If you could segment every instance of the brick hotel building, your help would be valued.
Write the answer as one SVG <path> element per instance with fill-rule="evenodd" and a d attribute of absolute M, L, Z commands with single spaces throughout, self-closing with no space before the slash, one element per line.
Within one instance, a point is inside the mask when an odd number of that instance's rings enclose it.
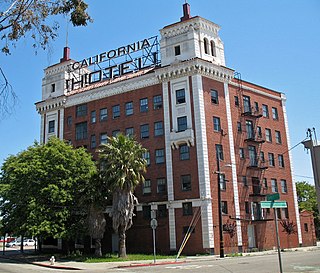
<path fill-rule="evenodd" d="M 218 34 L 219 26 L 199 16 L 190 17 L 190 5 L 184 4 L 182 17 L 179 22 L 166 26 L 160 30 L 160 44 L 154 37 L 79 61 L 70 59 L 69 47 L 64 49 L 64 55 L 60 62 L 45 69 L 42 87 L 42 101 L 35 104 L 41 117 L 41 141 L 45 143 L 53 135 L 69 141 L 76 147 L 84 146 L 96 156 L 95 152 L 100 143 L 105 143 L 108 136 L 121 133 L 133 136 L 149 151 L 145 154 L 148 164 L 145 183 L 137 187 L 135 194 L 139 200 L 133 227 L 127 232 L 127 251 L 132 252 L 152 252 L 152 230 L 150 226 L 150 213 L 155 210 L 158 223 L 156 231 L 157 252 L 177 252 L 190 225 L 194 227 L 183 253 L 220 253 L 220 228 L 223 224 L 224 247 L 226 252 L 249 251 L 253 249 L 272 249 L 276 245 L 273 209 L 261 209 L 260 202 L 265 200 L 267 194 L 280 193 L 280 200 L 287 201 L 287 208 L 278 209 L 279 218 L 294 221 L 296 234 L 287 235 L 279 223 L 281 247 L 295 247 L 306 244 L 302 239 L 311 237 L 312 221 L 306 221 L 301 227 L 295 185 L 293 181 L 285 94 L 242 80 L 238 73 L 226 66 L 223 43 Z M 109 228 L 105 235 L 105 251 L 117 251 L 116 237 Z M 222 218 L 221 226 L 219 222 L 219 196 Z M 133 54 L 143 54 L 138 58 L 133 58 Z M 149 61 L 152 65 L 145 65 Z"/>

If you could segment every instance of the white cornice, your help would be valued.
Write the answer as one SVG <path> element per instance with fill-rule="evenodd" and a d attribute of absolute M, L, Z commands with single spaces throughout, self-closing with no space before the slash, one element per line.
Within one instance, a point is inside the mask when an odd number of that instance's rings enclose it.
<path fill-rule="evenodd" d="M 279 96 L 273 95 L 263 91 L 259 90 L 258 89 L 246 86 L 243 84 L 242 83 L 241 87 L 243 90 L 247 90 L 258 94 L 261 95 L 274 99 L 278 100 L 282 100 L 283 99 L 282 96 L 283 93 L 280 93 L 279 91 Z M 230 86 L 231 85 L 238 87 L 239 87 L 239 84 L 234 82 L 230 82 Z"/>
<path fill-rule="evenodd" d="M 156 70 L 155 73 L 160 82 L 166 82 L 176 78 L 179 78 L 183 76 L 189 76 L 197 74 L 200 74 L 206 77 L 222 82 L 229 82 L 233 79 L 233 75 L 234 71 L 228 68 L 217 65 L 204 60 L 198 59 L 192 59 L 192 60 L 181 62 Z"/>
<path fill-rule="evenodd" d="M 167 26 L 160 30 L 161 37 L 164 38 L 168 38 L 180 35 L 181 34 L 189 32 L 190 28 L 192 30 L 197 30 L 199 29 L 203 31 L 209 31 L 217 36 L 220 29 L 220 26 L 216 24 L 201 17 L 196 17 L 192 18 L 189 20 L 182 22 L 180 22 Z"/>
<path fill-rule="evenodd" d="M 159 80 L 154 76 L 154 73 L 149 73 L 151 74 L 141 76 L 123 81 L 122 81 L 108 85 L 101 86 L 101 87 L 90 89 L 80 93 L 72 94 L 67 97 L 66 107 L 68 107 L 82 103 L 85 103 L 90 101 L 97 100 L 115 95 L 116 95 L 143 88 L 154 85 L 159 84 Z"/>
<path fill-rule="evenodd" d="M 36 105 L 36 109 L 39 114 L 45 113 L 46 112 L 55 110 L 63 108 L 65 106 L 66 102 L 67 101 L 65 96 L 59 96 L 61 97 L 51 98 L 50 98 L 44 101 L 38 102 L 34 105 Z"/>

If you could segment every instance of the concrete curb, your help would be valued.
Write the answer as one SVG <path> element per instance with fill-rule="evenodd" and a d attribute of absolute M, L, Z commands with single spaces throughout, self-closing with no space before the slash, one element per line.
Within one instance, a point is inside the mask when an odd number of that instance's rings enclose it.
<path fill-rule="evenodd" d="M 39 262 L 30 262 L 30 264 L 31 264 L 43 267 L 56 269 L 69 270 L 84 270 L 79 268 L 74 267 L 59 265 L 44 264 Z"/>
<path fill-rule="evenodd" d="M 140 267 L 155 266 L 164 265 L 179 264 L 186 263 L 186 261 L 166 261 L 168 262 L 164 262 L 148 263 L 141 263 L 133 264 L 135 263 L 128 265 L 119 266 L 116 268 L 123 268 L 136 267 Z"/>

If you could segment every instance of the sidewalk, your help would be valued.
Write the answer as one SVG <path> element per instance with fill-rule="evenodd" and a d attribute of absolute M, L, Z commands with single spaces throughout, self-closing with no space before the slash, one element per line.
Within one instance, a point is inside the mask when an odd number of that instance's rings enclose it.
<path fill-rule="evenodd" d="M 47 261 L 30 261 L 26 255 L 9 255 L 0 257 L 5 258 L 20 261 L 21 262 L 31 263 L 38 266 L 69 270 L 108 270 L 116 268 L 137 267 L 157 266 L 159 265 L 178 264 L 191 262 L 195 261 L 216 260 L 222 259 L 217 255 L 193 256 L 186 257 L 176 261 L 173 259 L 164 259 L 158 260 L 154 264 L 153 260 L 143 261 L 129 261 L 121 262 L 89 263 L 70 261 L 57 261 L 51 266 L 49 259 L 50 259 L 49 254 Z M 303 252 L 306 251 L 320 251 L 320 243 L 318 242 L 317 246 L 306 247 L 302 247 L 289 249 L 285 249 L 284 252 L 295 251 Z M 243 253 L 242 256 L 276 255 L 278 250 L 267 250 L 269 251 L 257 252 Z M 239 257 L 227 257 L 224 259 L 242 258 L 238 256 Z"/>

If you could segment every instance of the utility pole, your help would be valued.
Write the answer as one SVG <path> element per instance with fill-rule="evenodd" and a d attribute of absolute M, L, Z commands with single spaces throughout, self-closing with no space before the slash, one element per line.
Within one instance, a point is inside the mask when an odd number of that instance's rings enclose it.
<path fill-rule="evenodd" d="M 315 128 L 310 129 L 310 127 L 307 131 L 307 136 L 310 139 L 302 142 L 305 148 L 310 150 L 313 172 L 316 191 L 318 208 L 318 209 L 320 213 L 320 145 L 317 140 L 316 135 Z M 314 140 L 313 138 L 313 134 L 315 138 Z"/>

